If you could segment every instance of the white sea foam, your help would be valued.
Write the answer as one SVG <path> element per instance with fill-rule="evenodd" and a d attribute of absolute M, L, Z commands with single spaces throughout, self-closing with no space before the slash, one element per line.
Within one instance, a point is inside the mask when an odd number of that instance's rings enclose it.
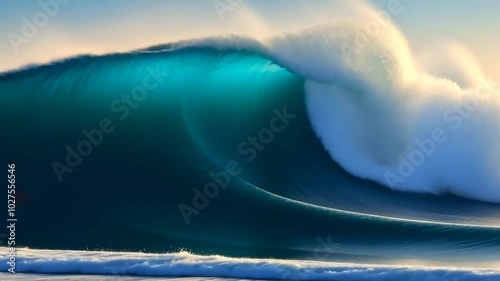
<path fill-rule="evenodd" d="M 414 192 L 441 193 L 449 192 L 459 196 L 486 201 L 500 203 L 500 145 L 497 140 L 500 135 L 500 98 L 494 84 L 485 78 L 477 61 L 466 48 L 457 44 L 443 44 L 433 48 L 433 52 L 416 57 L 412 54 L 402 33 L 390 22 L 381 20 L 376 12 L 365 7 L 355 21 L 346 21 L 271 38 L 265 42 L 276 61 L 307 78 L 306 89 L 306 102 L 313 127 L 332 158 L 353 175 L 378 182 L 397 190 Z"/>
<path fill-rule="evenodd" d="M 290 260 L 235 258 L 219 256 L 200 256 L 185 252 L 165 254 L 76 251 L 48 250 L 18 249 L 17 253 L 16 270 L 17 274 L 22 273 L 89 275 L 109 275 L 122 276 L 129 275 L 156 277 L 200 277 L 234 278 L 288 280 L 401 280 L 409 281 L 434 280 L 442 281 L 447 280 L 465 280 L 469 281 L 478 280 L 500 280 L 500 271 L 490 270 L 471 270 L 448 268 L 435 268 L 400 266 L 391 266 L 352 264 Z M 6 272 L 8 265 L 3 261 L 0 266 L 1 271 Z M 3 253 L 9 252 L 6 248 L 0 248 Z M 8 279 L 11 280 L 27 280 L 33 277 L 27 276 L 28 279 Z M 0 275 L 0 279 L 8 275 Z"/>

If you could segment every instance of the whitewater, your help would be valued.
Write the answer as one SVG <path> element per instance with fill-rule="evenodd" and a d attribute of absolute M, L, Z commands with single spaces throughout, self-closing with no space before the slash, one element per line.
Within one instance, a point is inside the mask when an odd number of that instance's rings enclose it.
<path fill-rule="evenodd" d="M 416 281 L 427 280 L 453 280 L 457 281 L 466 280 L 498 280 L 500 276 L 500 271 L 481 269 L 472 269 L 441 267 L 368 265 L 360 264 L 347 264 L 327 262 L 261 259 L 233 258 L 219 256 L 201 256 L 184 252 L 169 254 L 160 254 L 78 251 L 58 251 L 21 249 L 17 252 L 23 257 L 19 262 L 17 275 L 0 275 L 9 280 L 46 280 L 43 275 L 33 275 L 28 273 L 70 274 L 70 276 L 65 275 L 62 280 L 150 280 L 159 280 L 153 277 L 176 277 L 182 280 L 228 280 L 228 278 L 262 280 L 377 280 L 383 281 L 398 280 Z M 56 277 L 50 277 L 50 280 L 61 280 Z M 126 277 L 140 275 L 140 278 Z M 2 272 L 7 268 L 2 264 Z M 104 277 L 111 275 L 116 277 Z"/>

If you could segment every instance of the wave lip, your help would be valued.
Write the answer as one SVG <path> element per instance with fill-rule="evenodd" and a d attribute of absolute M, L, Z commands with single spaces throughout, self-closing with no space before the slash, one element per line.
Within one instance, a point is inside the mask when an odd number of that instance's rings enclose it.
<path fill-rule="evenodd" d="M 162 277 L 205 277 L 292 280 L 403 280 L 411 281 L 430 280 L 500 280 L 500 271 L 496 270 L 477 269 L 435 268 L 403 266 L 360 265 L 323 262 L 263 259 L 233 258 L 221 256 L 201 256 L 183 252 L 168 254 L 125 253 L 115 252 L 67 251 L 47 250 L 18 249 L 18 262 L 16 270 L 19 273 L 69 274 L 102 275 L 116 275 Z M 0 269 L 5 271 L 7 266 L 4 262 Z M 6 248 L 0 248 L 3 252 L 7 252 Z"/>

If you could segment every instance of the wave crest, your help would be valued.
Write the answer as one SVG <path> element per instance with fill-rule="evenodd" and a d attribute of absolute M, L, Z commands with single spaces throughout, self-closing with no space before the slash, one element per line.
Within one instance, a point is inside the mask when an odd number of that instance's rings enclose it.
<path fill-rule="evenodd" d="M 448 55 L 417 58 L 412 54 L 402 33 L 388 21 L 379 33 L 369 34 L 364 27 L 375 19 L 375 12 L 366 14 L 366 21 L 347 22 L 310 29 L 303 32 L 275 37 L 266 42 L 275 60 L 307 78 L 306 87 L 306 99 L 310 118 L 315 131 L 332 157 L 345 169 L 358 177 L 372 180 L 395 189 L 403 191 L 435 193 L 449 193 L 477 200 L 500 203 L 500 179 L 498 175 L 500 148 L 496 140 L 500 133 L 500 102 L 494 85 L 485 78 L 477 61 L 469 51 L 458 45 L 443 46 L 442 50 L 449 50 Z M 360 38 L 364 38 L 364 45 L 360 45 Z"/>

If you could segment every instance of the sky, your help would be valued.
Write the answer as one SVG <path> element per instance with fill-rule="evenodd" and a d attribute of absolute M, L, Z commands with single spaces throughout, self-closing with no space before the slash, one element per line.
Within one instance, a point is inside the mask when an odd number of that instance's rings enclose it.
<path fill-rule="evenodd" d="M 291 32 L 348 17 L 349 13 L 344 0 L 169 0 L 1 0 L 0 5 L 0 71 L 10 70 L 32 63 L 44 63 L 53 60 L 80 54 L 100 54 L 125 51 L 185 39 L 232 33 L 242 34 L 258 38 L 284 32 Z M 479 60 L 487 76 L 500 80 L 500 45 L 500 1 L 439 0 L 372 0 L 367 2 L 378 10 L 384 10 L 395 1 L 402 7 L 401 12 L 393 15 L 392 19 L 405 35 L 413 53 L 428 52 L 443 42 L 455 42 L 466 46 Z"/>

